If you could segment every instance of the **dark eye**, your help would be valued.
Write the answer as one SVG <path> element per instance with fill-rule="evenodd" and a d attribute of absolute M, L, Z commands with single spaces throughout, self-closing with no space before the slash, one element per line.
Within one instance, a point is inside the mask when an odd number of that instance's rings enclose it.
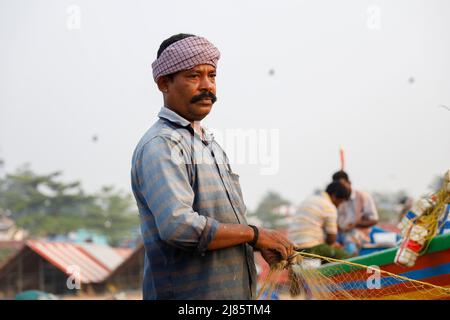
<path fill-rule="evenodd" d="M 211 73 L 209 76 L 212 78 L 215 78 L 216 76 L 216 74 L 215 73 Z"/>

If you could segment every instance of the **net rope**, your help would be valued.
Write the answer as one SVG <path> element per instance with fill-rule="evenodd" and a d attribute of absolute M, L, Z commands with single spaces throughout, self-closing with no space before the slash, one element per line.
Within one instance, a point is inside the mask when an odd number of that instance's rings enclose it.
<path fill-rule="evenodd" d="M 296 252 L 287 261 L 283 261 L 272 266 L 256 298 L 271 297 L 274 292 L 285 299 L 318 300 L 355 300 L 378 299 L 450 299 L 450 288 L 444 287 L 398 275 L 381 269 L 375 266 L 368 266 L 349 261 L 329 258 L 314 254 L 302 252 Z M 319 268 L 315 268 L 307 261 L 312 259 L 318 259 L 326 264 Z"/>
<path fill-rule="evenodd" d="M 377 266 L 368 266 L 345 260 L 341 260 L 322 256 L 315 254 L 297 251 L 286 261 L 282 261 L 272 266 L 263 282 L 256 299 L 270 298 L 274 292 L 284 298 L 291 299 L 331 300 L 386 299 L 450 299 L 450 287 L 445 287 L 426 282 L 413 279 L 381 269 Z M 437 235 L 440 226 L 438 221 L 442 216 L 446 207 L 450 202 L 450 172 L 447 172 L 442 187 L 431 197 L 436 204 L 413 222 L 405 236 L 409 236 L 412 225 L 419 224 L 428 230 L 424 248 L 420 251 L 420 255 L 427 253 L 431 239 Z M 311 261 L 315 261 L 317 266 L 312 266 Z M 320 268 L 316 262 L 320 262 Z"/>

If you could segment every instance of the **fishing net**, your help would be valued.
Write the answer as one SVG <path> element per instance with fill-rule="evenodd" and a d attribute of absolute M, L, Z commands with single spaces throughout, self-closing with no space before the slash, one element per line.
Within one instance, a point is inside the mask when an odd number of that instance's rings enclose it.
<path fill-rule="evenodd" d="M 439 286 L 405 277 L 382 270 L 376 266 L 367 266 L 343 260 L 339 260 L 302 252 L 297 252 L 290 258 L 288 262 L 284 261 L 273 266 L 264 280 L 258 294 L 258 299 L 264 299 L 272 297 L 274 293 L 282 299 L 317 300 L 353 300 L 382 299 L 386 300 L 399 299 L 450 299 L 450 288 Z M 321 263 L 325 264 L 318 267 Z"/>
<path fill-rule="evenodd" d="M 350 260 L 339 260 L 300 251 L 292 255 L 288 261 L 283 261 L 273 266 L 264 280 L 258 294 L 258 299 L 271 298 L 275 294 L 285 299 L 327 300 L 388 299 L 450 299 L 450 287 L 445 287 L 413 279 L 381 269 L 377 266 L 369 266 L 356 263 Z M 448 221 L 445 208 L 450 204 L 450 170 L 445 173 L 442 186 L 437 192 L 428 198 L 433 205 L 424 210 L 421 215 L 414 215 L 413 219 L 405 219 L 402 233 L 403 241 L 409 241 L 412 236 L 411 232 L 415 226 L 420 226 L 426 235 L 422 240 L 424 245 L 416 256 L 427 254 L 431 241 Z M 412 267 L 415 263 L 415 259 L 411 262 Z"/>

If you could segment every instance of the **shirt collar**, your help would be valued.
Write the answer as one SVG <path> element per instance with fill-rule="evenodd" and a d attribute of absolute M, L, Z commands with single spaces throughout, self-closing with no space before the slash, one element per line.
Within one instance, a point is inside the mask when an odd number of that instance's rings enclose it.
<path fill-rule="evenodd" d="M 165 106 L 163 106 L 158 114 L 158 117 L 163 118 L 169 121 L 177 124 L 183 127 L 189 127 L 193 131 L 195 135 L 199 135 L 192 128 L 190 121 L 187 120 L 172 110 Z M 208 143 L 208 144 L 212 142 L 214 140 L 214 136 L 213 133 L 203 126 L 202 129 L 204 133 L 204 141 Z"/>
<path fill-rule="evenodd" d="M 187 120 L 182 117 L 178 114 L 170 109 L 164 106 L 163 106 L 158 114 L 158 117 L 163 118 L 169 121 L 177 124 L 183 127 L 190 126 L 191 123 Z"/>

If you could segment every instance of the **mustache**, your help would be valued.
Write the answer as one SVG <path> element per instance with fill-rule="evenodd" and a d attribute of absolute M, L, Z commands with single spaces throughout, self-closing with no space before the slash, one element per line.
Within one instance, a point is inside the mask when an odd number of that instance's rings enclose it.
<path fill-rule="evenodd" d="M 202 93 L 191 98 L 190 103 L 195 103 L 205 98 L 210 98 L 213 104 L 214 103 L 218 100 L 217 99 L 216 95 L 211 92 L 202 92 Z"/>

